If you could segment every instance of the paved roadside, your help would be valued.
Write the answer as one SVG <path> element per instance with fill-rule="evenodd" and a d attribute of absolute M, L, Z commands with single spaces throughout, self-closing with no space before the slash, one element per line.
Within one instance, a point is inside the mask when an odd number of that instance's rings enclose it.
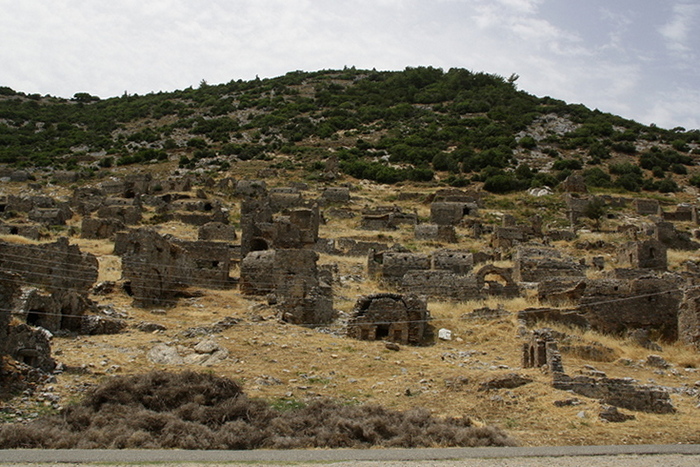
<path fill-rule="evenodd" d="M 396 466 L 408 464 L 426 466 L 450 466 L 465 465 L 465 459 L 472 466 L 548 466 L 555 465 L 567 467 L 604 466 L 632 466 L 697 467 L 700 463 L 700 445 L 634 445 L 630 446 L 573 446 L 551 447 L 398 449 L 273 450 L 229 451 L 141 450 L 0 450 L 0 466 L 59 465 L 63 467 L 74 465 L 150 465 L 156 464 L 165 466 L 186 464 L 190 467 L 227 465 L 284 466 L 324 465 L 345 466 Z"/>

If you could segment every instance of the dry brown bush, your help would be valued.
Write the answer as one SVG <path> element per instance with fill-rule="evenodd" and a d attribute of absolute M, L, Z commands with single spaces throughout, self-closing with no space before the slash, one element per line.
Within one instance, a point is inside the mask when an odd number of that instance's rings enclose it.
<path fill-rule="evenodd" d="M 416 409 L 405 412 L 391 411 L 377 405 L 344 405 L 328 400 L 315 401 L 301 408 L 280 412 L 261 400 L 248 400 L 237 383 L 226 378 L 192 372 L 175 373 L 153 372 L 146 374 L 112 378 L 91 391 L 80 403 L 64 409 L 60 414 L 39 419 L 27 424 L 10 424 L 0 427 L 0 448 L 63 448 L 155 449 L 162 448 L 191 449 L 254 449 L 259 448 L 282 449 L 323 447 L 327 448 L 387 446 L 396 447 L 458 446 L 503 446 L 516 444 L 506 434 L 493 427 L 473 427 L 470 418 L 435 419 L 426 409 Z"/>

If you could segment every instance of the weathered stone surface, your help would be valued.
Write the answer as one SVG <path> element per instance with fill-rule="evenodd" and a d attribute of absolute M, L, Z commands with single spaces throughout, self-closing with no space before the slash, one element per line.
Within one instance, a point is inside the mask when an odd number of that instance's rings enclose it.
<path fill-rule="evenodd" d="M 68 239 L 64 237 L 57 240 L 53 243 L 37 245 L 26 245 L 10 243 L 0 241 L 0 269 L 18 274 L 23 284 L 43 287 L 50 291 L 74 290 L 81 293 L 89 291 L 97 278 L 98 264 L 96 257 L 91 254 L 81 252 L 78 246 L 69 244 Z"/>
<path fill-rule="evenodd" d="M 5 345 L 8 354 L 16 360 L 33 367 L 38 368 L 46 372 L 50 372 L 54 370 L 56 364 L 55 360 L 51 357 L 51 348 L 50 346 L 51 334 L 43 329 L 24 324 L 8 327 Z"/>
<path fill-rule="evenodd" d="M 658 200 L 648 199 L 634 199 L 633 203 L 636 213 L 640 215 L 653 215 L 655 216 L 660 214 L 661 208 Z"/>
<path fill-rule="evenodd" d="M 414 234 L 416 239 L 419 240 L 432 241 L 448 243 L 457 243 L 457 238 L 455 229 L 453 225 L 425 224 L 416 224 Z"/>
<path fill-rule="evenodd" d="M 560 188 L 564 191 L 570 193 L 586 193 L 588 192 L 584 177 L 579 173 L 572 173 L 561 183 Z"/>
<path fill-rule="evenodd" d="M 483 382 L 479 386 L 479 391 L 483 391 L 497 389 L 510 389 L 522 386 L 533 381 L 532 379 L 516 373 L 511 373 L 496 377 Z"/>
<path fill-rule="evenodd" d="M 570 277 L 584 277 L 584 268 L 581 264 L 561 258 L 561 254 L 556 250 L 552 248 L 542 247 L 520 247 L 517 252 L 514 263 L 513 279 L 518 282 L 539 282 L 553 278 Z"/>
<path fill-rule="evenodd" d="M 682 295 L 678 277 L 671 275 L 657 276 L 647 275 L 632 279 L 610 279 L 588 280 L 586 289 L 579 303 L 579 309 L 594 330 L 605 333 L 621 335 L 631 329 L 645 329 L 654 330 L 664 339 L 672 341 L 678 339 L 678 327 L 679 311 Z"/>
<path fill-rule="evenodd" d="M 81 238 L 90 239 L 114 239 L 117 232 L 125 229 L 125 225 L 121 220 L 113 218 L 104 219 L 87 217 L 83 217 L 81 227 Z"/>
<path fill-rule="evenodd" d="M 605 404 L 637 411 L 663 414 L 676 412 L 671 402 L 668 391 L 658 386 L 640 385 L 630 378 L 615 378 L 582 376 L 570 377 L 565 374 L 555 374 L 553 385 L 556 389 L 567 390 L 588 397 L 599 399 Z"/>
<path fill-rule="evenodd" d="M 659 241 L 654 239 L 644 241 L 630 242 L 621 247 L 618 257 L 618 264 L 622 267 L 663 270 L 667 270 L 667 249 L 665 245 Z"/>
<path fill-rule="evenodd" d="M 430 221 L 432 224 L 443 225 L 456 225 L 460 223 L 465 216 L 474 216 L 478 215 L 478 208 L 475 202 L 432 202 L 430 208 Z"/>
<path fill-rule="evenodd" d="M 692 345 L 700 351 L 700 289 L 696 287 L 687 287 L 684 291 L 683 297 L 679 312 L 678 321 L 679 339 L 684 343 Z"/>
<path fill-rule="evenodd" d="M 430 318 L 426 302 L 414 294 L 407 294 L 379 293 L 360 297 L 353 310 L 352 316 L 348 323 L 347 336 L 362 340 L 388 340 L 396 343 L 416 345 L 424 342 L 429 335 L 429 322 Z"/>
<path fill-rule="evenodd" d="M 165 344 L 158 344 L 149 350 L 146 356 L 149 362 L 161 365 L 182 365 L 186 362 L 179 354 L 176 348 Z"/>
<path fill-rule="evenodd" d="M 103 316 L 93 315 L 82 316 L 81 322 L 80 333 L 87 335 L 110 334 L 117 334 L 124 330 L 127 326 L 126 322 L 121 319 Z"/>
<path fill-rule="evenodd" d="M 198 231 L 198 239 L 205 241 L 225 241 L 229 242 L 237 240 L 237 235 L 234 226 L 220 222 L 210 222 L 201 226 Z"/>
<path fill-rule="evenodd" d="M 472 275 L 463 275 L 445 270 L 408 270 L 401 278 L 399 285 L 400 289 L 408 293 L 413 293 L 441 300 L 464 301 L 480 298 L 481 295 L 476 276 Z"/>
<path fill-rule="evenodd" d="M 634 415 L 629 414 L 625 414 L 619 411 L 616 406 L 607 405 L 603 405 L 599 413 L 599 417 L 603 420 L 614 423 L 619 423 L 627 421 L 637 419 Z"/>
<path fill-rule="evenodd" d="M 290 249 L 280 249 L 250 252 L 241 263 L 240 289 L 242 293 L 259 295 L 272 294 L 282 319 L 297 324 L 321 324 L 331 322 L 334 316 L 331 285 L 322 280 L 317 266 L 318 254 L 312 250 Z"/>
<path fill-rule="evenodd" d="M 417 224 L 417 216 L 414 214 L 404 213 L 399 207 L 392 207 L 388 208 L 378 208 L 368 211 L 363 212 L 360 224 L 360 229 L 371 230 L 395 230 L 400 225 L 406 224 L 411 225 Z"/>

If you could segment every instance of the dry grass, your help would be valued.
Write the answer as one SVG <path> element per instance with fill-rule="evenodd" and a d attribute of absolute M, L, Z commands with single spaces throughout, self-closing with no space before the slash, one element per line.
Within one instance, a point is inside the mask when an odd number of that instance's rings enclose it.
<path fill-rule="evenodd" d="M 178 373 L 152 372 L 141 375 L 111 378 L 90 391 L 79 404 L 67 407 L 61 414 L 42 418 L 28 424 L 0 426 L 0 449 L 25 448 L 61 449 L 74 448 L 223 449 L 354 448 L 380 446 L 395 447 L 464 446 L 513 446 L 515 442 L 500 430 L 490 427 L 475 427 L 469 418 L 459 417 L 437 419 L 424 409 L 413 409 L 403 413 L 384 409 L 376 405 L 343 405 L 326 400 L 320 400 L 285 410 L 285 406 L 278 406 L 279 410 L 261 401 L 248 399 L 233 380 L 207 374 L 188 372 Z"/>
<path fill-rule="evenodd" d="M 605 423 L 597 418 L 598 402 L 581 396 L 581 406 L 555 407 L 552 402 L 573 397 L 570 393 L 552 389 L 550 376 L 537 369 L 520 369 L 520 341 L 515 312 L 538 303 L 534 297 L 505 300 L 491 299 L 464 303 L 428 302 L 435 329 L 443 327 L 453 330 L 454 339 L 422 347 L 403 347 L 398 351 L 388 350 L 382 342 L 354 341 L 344 336 L 340 324 L 313 330 L 278 322 L 264 300 L 243 296 L 236 290 L 204 290 L 201 297 L 180 300 L 177 305 L 157 314 L 131 306 L 131 298 L 119 289 L 110 295 L 91 298 L 128 314 L 129 330 L 117 335 L 54 337 L 53 346 L 57 359 L 69 368 L 85 367 L 87 375 L 69 371 L 57 376 L 55 388 L 64 401 L 76 400 L 85 384 L 98 385 L 107 375 L 134 375 L 157 370 L 204 370 L 196 364 L 168 367 L 151 363 L 145 355 L 155 344 L 166 343 L 185 351 L 194 347 L 202 338 L 184 337 L 187 328 L 212 324 L 228 316 L 240 319 L 238 324 L 212 336 L 231 356 L 205 371 L 240 383 L 250 401 L 265 400 L 279 407 L 297 406 L 328 398 L 352 406 L 368 403 L 403 412 L 422 407 L 438 418 L 467 416 L 475 426 L 499 426 L 524 445 L 699 443 L 697 397 L 685 392 L 671 395 L 678 412 L 668 415 L 636 414 L 636 419 L 620 425 Z M 651 352 L 619 339 L 573 329 L 560 329 L 585 341 L 598 342 L 615 350 L 622 358 L 612 362 L 591 362 L 574 355 L 564 355 L 565 370 L 572 375 L 587 371 L 587 364 L 613 377 L 630 376 L 645 384 L 651 380 L 668 387 L 692 387 L 700 378 L 697 352 L 683 346 L 664 344 L 662 355 L 676 369 L 660 372 L 641 363 Z M 320 229 L 322 238 L 350 237 L 409 244 L 414 251 L 427 252 L 440 246 L 483 252 L 487 241 L 470 239 L 467 229 L 458 229 L 459 243 L 447 246 L 415 241 L 409 228 L 378 234 L 358 229 L 360 217 L 344 220 L 331 218 Z M 341 281 L 334 284 L 335 308 L 349 314 L 359 295 L 388 290 L 381 284 L 366 277 L 366 258 L 321 255 L 319 264 L 337 264 Z M 417 208 L 420 217 L 427 216 L 426 206 L 418 202 L 394 202 L 392 190 L 361 182 L 353 208 L 356 212 L 365 204 L 397 204 L 407 210 Z M 100 258 L 100 280 L 119 280 L 120 259 L 111 255 L 111 242 L 70 239 Z M 477 390 L 481 381 L 516 370 L 535 381 L 520 388 L 487 392 Z M 516 195 L 487 201 L 483 216 L 510 208 L 529 209 Z M 511 315 L 493 321 L 463 319 L 463 315 L 483 306 L 506 309 Z M 146 429 L 119 438 L 119 446 L 148 446 L 155 441 Z M 193 228 L 170 222 L 158 227 L 161 232 L 194 239 Z M 151 333 L 139 332 L 132 326 L 143 321 L 165 325 L 166 331 Z M 235 178 L 255 178 L 258 167 L 245 165 Z M 614 234 L 591 233 L 582 238 L 615 240 Z M 189 427 L 174 421 L 175 433 L 188 433 Z M 182 435 L 184 446 L 201 439 Z M 269 181 L 269 185 L 284 184 L 282 179 Z M 585 419 L 576 415 L 584 410 Z"/>

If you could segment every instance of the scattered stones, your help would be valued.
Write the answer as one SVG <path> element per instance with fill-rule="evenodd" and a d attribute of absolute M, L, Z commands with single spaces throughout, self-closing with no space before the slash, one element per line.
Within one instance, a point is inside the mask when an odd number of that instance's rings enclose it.
<path fill-rule="evenodd" d="M 624 422 L 630 420 L 634 420 L 636 417 L 633 415 L 624 413 L 619 411 L 617 407 L 603 404 L 599 413 L 599 417 L 603 420 L 610 422 L 617 423 Z"/>
<path fill-rule="evenodd" d="M 505 375 L 490 379 L 481 383 L 478 389 L 480 391 L 485 391 L 495 389 L 503 389 L 505 388 L 510 389 L 522 386 L 532 382 L 532 379 L 516 373 L 510 373 Z"/>
<path fill-rule="evenodd" d="M 669 363 L 662 357 L 658 355 L 652 354 L 647 357 L 646 362 L 646 366 L 650 366 L 655 368 L 666 369 L 670 367 Z"/>

